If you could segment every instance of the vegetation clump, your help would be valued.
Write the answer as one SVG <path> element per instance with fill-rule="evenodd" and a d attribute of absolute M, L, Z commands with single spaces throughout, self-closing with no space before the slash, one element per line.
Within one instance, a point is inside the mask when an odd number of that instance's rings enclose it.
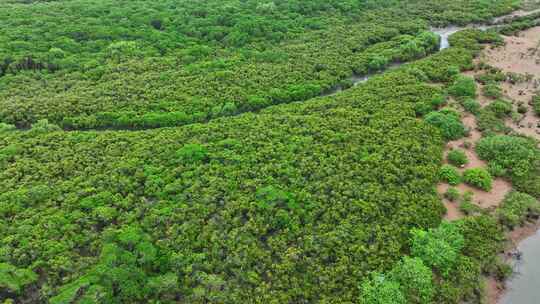
<path fill-rule="evenodd" d="M 461 121 L 459 114 L 455 111 L 447 109 L 443 109 L 443 110 L 430 113 L 426 115 L 425 119 L 429 124 L 433 125 L 439 129 L 446 140 L 455 140 L 463 137 L 466 132 L 465 127 Z"/>
<path fill-rule="evenodd" d="M 540 204 L 537 199 L 527 194 L 514 191 L 512 191 L 505 197 L 501 205 L 497 210 L 497 215 L 502 224 L 511 229 L 517 226 L 522 225 L 529 219 L 537 219 L 540 215 Z"/>
<path fill-rule="evenodd" d="M 412 230 L 411 252 L 412 256 L 418 257 L 429 266 L 437 270 L 444 277 L 448 277 L 452 269 L 458 261 L 460 252 L 464 245 L 464 239 L 456 226 L 449 223 L 442 223 L 438 228 L 427 231 L 419 230 Z"/>
<path fill-rule="evenodd" d="M 470 98 L 465 98 L 461 103 L 461 104 L 466 111 L 472 114 L 477 115 L 480 113 L 481 107 L 480 103 L 474 99 Z"/>
<path fill-rule="evenodd" d="M 532 102 L 533 108 L 534 111 L 537 116 L 540 116 L 540 93 L 534 94 Z"/>
<path fill-rule="evenodd" d="M 481 189 L 485 191 L 491 191 L 493 179 L 492 178 L 488 171 L 483 168 L 473 168 L 463 171 L 463 181 L 468 184 L 476 187 Z"/>
<path fill-rule="evenodd" d="M 477 86 L 475 80 L 471 77 L 459 75 L 456 79 L 453 84 L 449 87 L 448 92 L 453 96 L 457 98 L 465 98 L 467 97 L 472 98 L 476 98 L 476 92 Z"/>
<path fill-rule="evenodd" d="M 483 95 L 489 98 L 495 99 L 499 99 L 502 98 L 502 90 L 500 86 L 496 83 L 490 82 L 483 87 L 483 92 L 482 90 Z"/>
<path fill-rule="evenodd" d="M 458 171 L 455 167 L 448 165 L 444 165 L 440 168 L 439 173 L 439 177 L 440 181 L 443 181 L 449 183 L 449 184 L 454 186 L 459 184 L 460 182 L 461 184 L 461 177 Z"/>
<path fill-rule="evenodd" d="M 455 188 L 453 187 L 451 187 L 444 193 L 444 197 L 450 201 L 453 202 L 458 200 L 460 196 L 460 195 L 459 191 Z"/>
<path fill-rule="evenodd" d="M 481 159 L 488 161 L 492 172 L 496 172 L 500 176 L 504 176 L 510 179 L 519 191 L 527 193 L 535 197 L 540 197 L 540 177 L 538 177 L 540 162 L 540 151 L 536 148 L 536 144 L 534 140 L 525 137 L 505 135 L 497 135 L 483 138 L 476 144 L 476 151 Z"/>
<path fill-rule="evenodd" d="M 452 149 L 452 150 L 448 152 L 447 157 L 448 162 L 453 165 L 459 167 L 466 165 L 469 161 L 464 151 L 459 149 Z"/>

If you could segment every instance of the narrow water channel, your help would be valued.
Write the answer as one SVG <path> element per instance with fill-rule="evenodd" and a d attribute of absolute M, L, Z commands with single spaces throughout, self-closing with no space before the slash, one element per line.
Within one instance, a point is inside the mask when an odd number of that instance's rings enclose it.
<path fill-rule="evenodd" d="M 518 249 L 521 255 L 519 260 L 514 260 L 514 264 L 513 266 L 515 273 L 511 279 L 507 283 L 507 289 L 498 304 L 529 304 L 540 303 L 540 230 L 535 232 L 535 234 L 519 243 Z"/>

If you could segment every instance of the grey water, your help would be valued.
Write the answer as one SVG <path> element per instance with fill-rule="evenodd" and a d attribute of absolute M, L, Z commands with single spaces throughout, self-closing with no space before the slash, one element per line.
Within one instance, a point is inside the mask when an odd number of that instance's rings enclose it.
<path fill-rule="evenodd" d="M 524 240 L 518 245 L 518 250 L 521 254 L 521 259 L 513 261 L 514 274 L 507 283 L 507 290 L 499 302 L 499 304 L 529 304 L 540 303 L 540 230 L 535 233 L 535 234 Z"/>

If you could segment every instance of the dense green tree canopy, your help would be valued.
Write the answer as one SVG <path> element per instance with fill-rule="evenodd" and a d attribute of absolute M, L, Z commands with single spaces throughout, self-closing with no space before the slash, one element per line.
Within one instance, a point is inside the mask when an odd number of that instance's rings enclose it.
<path fill-rule="evenodd" d="M 480 276 L 494 260 L 502 239 L 497 221 L 481 216 L 450 224 L 440 222 L 445 210 L 434 187 L 440 180 L 444 141 L 465 135 L 458 114 L 443 108 L 448 90 L 459 72 L 470 67 L 479 42 L 498 41 L 496 34 L 459 33 L 450 41 L 454 46 L 437 53 L 439 38 L 428 27 L 484 20 L 513 10 L 517 1 L 458 0 L 266 1 L 120 1 L 98 0 L 42 1 L 10 0 L 0 3 L 0 296 L 24 303 L 249 303 L 458 303 L 479 294 Z M 349 77 L 375 74 L 364 83 L 353 87 Z M 507 169 L 499 154 L 484 156 Z M 486 110 L 499 120 L 498 107 Z M 339 87 L 349 90 L 328 96 Z"/>

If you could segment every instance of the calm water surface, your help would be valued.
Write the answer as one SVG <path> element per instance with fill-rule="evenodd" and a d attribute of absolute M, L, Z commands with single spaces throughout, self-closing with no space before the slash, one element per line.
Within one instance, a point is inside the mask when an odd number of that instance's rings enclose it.
<path fill-rule="evenodd" d="M 507 290 L 499 302 L 499 304 L 531 304 L 540 303 L 540 230 L 535 233 L 535 234 L 521 242 L 518 247 L 519 250 L 522 254 L 520 261 L 516 261 L 514 265 L 515 274 L 507 283 Z"/>

